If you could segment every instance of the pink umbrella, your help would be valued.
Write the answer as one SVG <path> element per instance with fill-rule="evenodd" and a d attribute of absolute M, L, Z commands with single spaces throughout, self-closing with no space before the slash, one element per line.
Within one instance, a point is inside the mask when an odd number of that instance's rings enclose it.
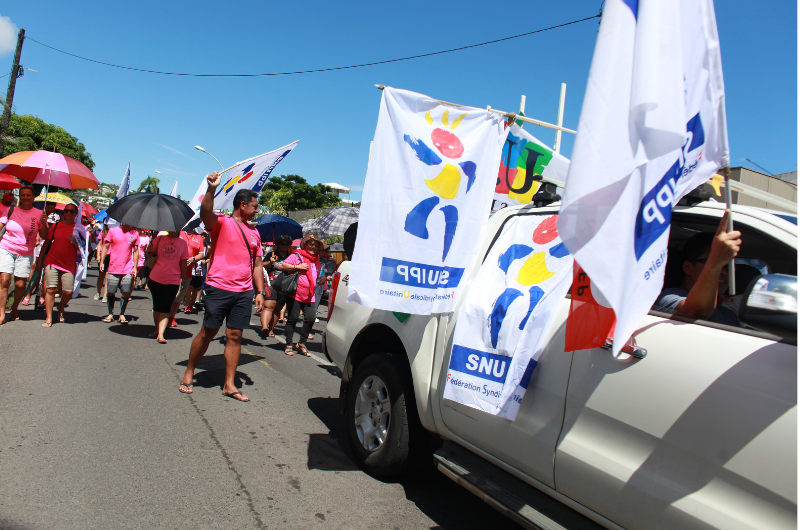
<path fill-rule="evenodd" d="M 35 184 L 50 185 L 70 189 L 86 188 L 91 189 L 98 189 L 99 181 L 84 164 L 74 159 L 58 153 L 39 150 L 41 151 L 24 151 L 15 153 L 0 159 L 0 172 L 5 173 Z"/>
<path fill-rule="evenodd" d="M 0 190 L 9 190 L 19 188 L 22 186 L 18 181 L 18 180 L 11 175 L 0 173 Z"/>

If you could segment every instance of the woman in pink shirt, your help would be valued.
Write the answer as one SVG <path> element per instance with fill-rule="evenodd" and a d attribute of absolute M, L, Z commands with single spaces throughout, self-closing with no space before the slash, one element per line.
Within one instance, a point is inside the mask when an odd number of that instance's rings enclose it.
<path fill-rule="evenodd" d="M 295 346 L 298 352 L 306 356 L 310 355 L 305 345 L 309 335 L 315 319 L 315 289 L 320 268 L 320 262 L 318 254 L 324 243 L 313 234 L 310 233 L 303 238 L 300 249 L 286 259 L 280 267 L 281 270 L 299 274 L 296 293 L 293 298 L 287 296 L 287 322 L 285 328 L 286 345 L 285 350 L 285 355 L 293 355 L 292 345 L 295 327 L 301 311 L 303 315 L 303 325 L 298 342 Z"/>
<path fill-rule="evenodd" d="M 153 301 L 153 317 L 156 328 L 149 336 L 156 339 L 161 344 L 166 344 L 164 333 L 167 327 L 171 310 L 177 303 L 176 296 L 187 280 L 187 260 L 190 256 L 188 245 L 183 239 L 179 237 L 179 232 L 169 232 L 168 236 L 159 236 L 154 239 L 151 252 L 157 255 L 157 260 L 149 274 L 148 285 Z"/>
<path fill-rule="evenodd" d="M 146 283 L 150 269 L 145 268 L 144 264 L 146 260 L 146 251 L 150 243 L 151 239 L 148 231 L 141 231 L 139 238 L 139 258 L 137 268 L 137 275 L 135 288 L 138 289 L 143 288 L 147 289 Z"/>
<path fill-rule="evenodd" d="M 13 303 L 10 316 L 11 320 L 18 320 L 17 312 L 19 304 L 22 300 L 28 278 L 30 274 L 37 232 L 41 238 L 47 237 L 47 218 L 44 212 L 33 207 L 34 192 L 31 186 L 20 187 L 19 196 L 19 205 L 10 209 L 0 218 L 0 230 L 6 229 L 0 242 L 0 325 L 5 322 L 5 308 L 8 292 L 13 278 L 15 287 Z"/>

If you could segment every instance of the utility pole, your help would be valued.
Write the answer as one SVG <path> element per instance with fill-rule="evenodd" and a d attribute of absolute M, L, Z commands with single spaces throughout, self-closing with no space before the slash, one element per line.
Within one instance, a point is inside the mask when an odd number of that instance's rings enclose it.
<path fill-rule="evenodd" d="M 18 39 L 13 65 L 11 72 L 5 104 L 5 106 L 0 124 L 0 158 L 4 152 L 5 142 L 4 137 L 8 129 L 16 82 L 18 75 L 21 52 L 25 33 L 25 29 L 20 29 Z"/>

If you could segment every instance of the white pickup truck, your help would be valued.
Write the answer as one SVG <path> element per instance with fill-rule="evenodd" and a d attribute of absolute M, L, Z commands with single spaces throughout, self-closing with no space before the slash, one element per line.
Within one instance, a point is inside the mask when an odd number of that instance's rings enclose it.
<path fill-rule="evenodd" d="M 364 470 L 376 476 L 406 473 L 430 454 L 432 432 L 445 442 L 433 455 L 439 470 L 521 524 L 531 528 L 693 529 L 720 528 L 797 529 L 797 374 L 796 309 L 797 235 L 796 217 L 751 207 L 734 206 L 734 224 L 743 233 L 736 292 L 744 292 L 739 318 L 746 327 L 734 327 L 651 311 L 634 334 L 636 350 L 613 359 L 609 347 L 565 352 L 565 326 L 570 300 L 564 299 L 514 422 L 442 398 L 459 309 L 495 239 L 512 216 L 558 214 L 557 204 L 541 208 L 520 207 L 503 209 L 491 217 L 474 267 L 453 313 L 408 316 L 347 303 L 349 261 L 342 263 L 331 294 L 329 322 L 323 340 L 324 352 L 343 372 L 339 402 L 354 455 Z M 721 204 L 705 203 L 674 209 L 669 248 L 678 248 L 697 231 L 715 231 L 724 210 Z M 752 271 L 779 287 L 779 294 L 760 293 Z"/>

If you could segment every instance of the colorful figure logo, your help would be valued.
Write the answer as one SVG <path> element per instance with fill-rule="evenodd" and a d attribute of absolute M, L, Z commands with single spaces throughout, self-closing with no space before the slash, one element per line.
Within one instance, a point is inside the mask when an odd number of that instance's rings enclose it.
<path fill-rule="evenodd" d="M 512 263 L 519 259 L 527 258 L 517 274 L 516 281 L 520 286 L 530 286 L 528 312 L 519 325 L 519 330 L 523 329 L 535 308 L 545 294 L 544 290 L 539 286 L 555 274 L 548 269 L 546 262 L 546 254 L 558 259 L 566 257 L 570 254 L 562 241 L 548 248 L 542 247 L 549 244 L 558 238 L 557 223 L 557 214 L 547 218 L 537 226 L 532 235 L 532 241 L 539 248 L 521 244 L 513 244 L 498 258 L 498 266 L 506 275 Z M 518 298 L 523 296 L 523 292 L 514 287 L 507 287 L 494 303 L 492 312 L 488 318 L 492 348 L 497 348 L 500 331 L 506 315 L 512 303 Z"/>
<path fill-rule="evenodd" d="M 246 181 L 254 174 L 252 170 L 256 163 L 252 163 L 246 166 L 242 172 L 242 174 L 235 177 L 230 178 L 222 188 L 216 193 L 215 197 L 219 196 L 221 193 L 228 194 L 235 184 L 242 183 Z"/>
<path fill-rule="evenodd" d="M 444 167 L 435 178 L 425 181 L 427 186 L 436 195 L 419 202 L 407 215 L 404 228 L 406 232 L 422 239 L 429 239 L 427 226 L 428 220 L 432 212 L 441 203 L 440 199 L 451 200 L 458 196 L 462 180 L 462 174 L 467 178 L 466 193 L 468 193 L 475 181 L 477 168 L 475 162 L 465 161 L 456 164 L 444 163 Z M 431 142 L 438 152 L 447 159 L 454 160 L 461 158 L 464 152 L 464 146 L 455 134 L 445 129 L 435 128 L 431 134 Z M 445 228 L 442 261 L 446 259 L 456 232 L 458 221 L 458 210 L 455 205 L 447 204 L 438 209 L 444 214 Z M 430 167 L 443 164 L 442 158 L 432 149 L 421 140 L 404 134 L 404 140 L 414 152 L 417 159 Z M 466 115 L 461 115 L 449 125 L 449 111 L 445 110 L 440 122 L 451 129 L 456 129 Z M 425 120 L 432 126 L 434 121 L 429 110 L 425 115 Z"/>
<path fill-rule="evenodd" d="M 534 179 L 541 175 L 553 157 L 553 152 L 538 144 L 509 133 L 503 152 L 503 156 L 499 170 L 495 193 L 505 195 L 523 204 L 529 204 L 539 187 L 539 182 Z"/>

